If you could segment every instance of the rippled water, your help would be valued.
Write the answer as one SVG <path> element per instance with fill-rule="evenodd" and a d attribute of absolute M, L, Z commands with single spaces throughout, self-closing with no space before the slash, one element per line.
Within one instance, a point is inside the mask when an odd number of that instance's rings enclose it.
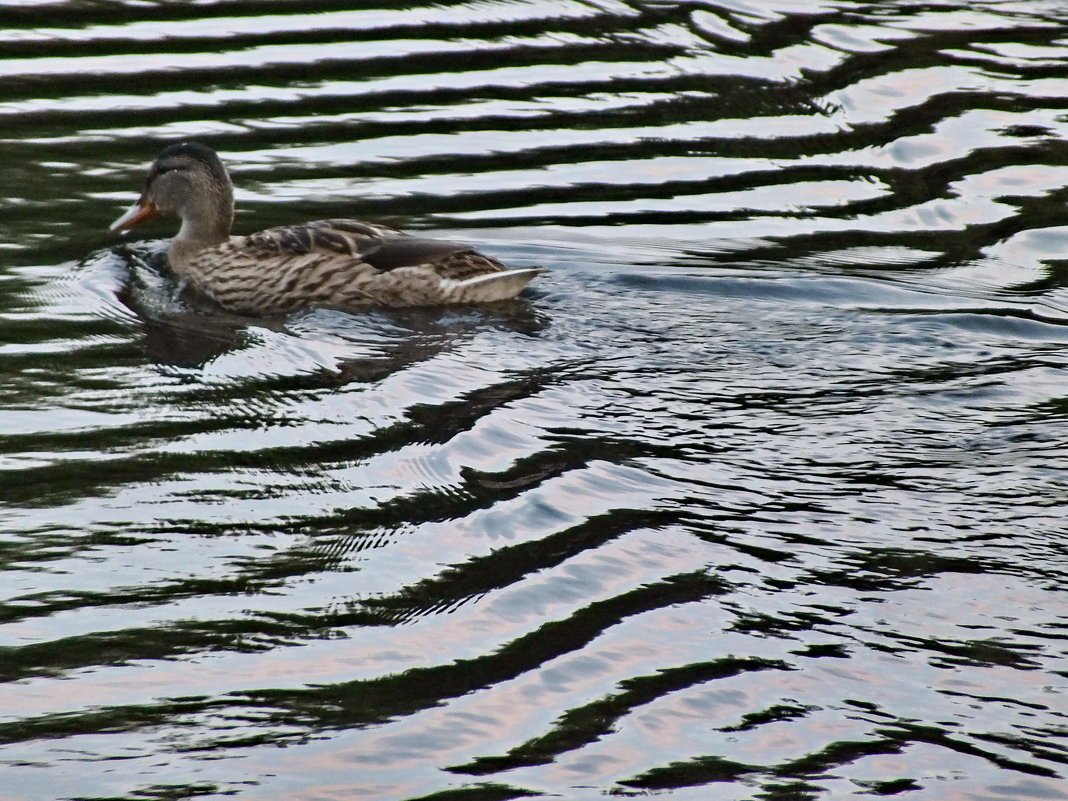
<path fill-rule="evenodd" d="M 674 2 L 525 0 L 357 7 L 334 1 L 66 2 L 0 2 L 0 315 L 0 674 L 0 799 L 496 799 L 662 795 L 682 799 L 1068 799 L 1068 768 L 1068 450 L 1068 5 L 1062 2 Z M 196 137 L 220 150 L 238 183 L 238 231 L 326 216 L 356 216 L 472 242 L 508 263 L 551 268 L 515 303 L 435 311 L 306 314 L 278 321 L 232 319 L 183 305 L 155 264 L 170 223 L 120 242 L 105 227 L 137 195 L 145 167 L 162 142 Z"/>

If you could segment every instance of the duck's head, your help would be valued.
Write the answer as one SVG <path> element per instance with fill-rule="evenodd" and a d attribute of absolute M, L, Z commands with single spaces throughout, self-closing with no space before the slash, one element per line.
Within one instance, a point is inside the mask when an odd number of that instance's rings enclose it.
<path fill-rule="evenodd" d="M 143 193 L 138 201 L 109 226 L 112 231 L 127 230 L 158 215 L 178 215 L 185 223 L 203 227 L 224 228 L 228 234 L 233 217 L 233 187 L 227 171 L 217 155 L 211 148 L 195 142 L 184 142 L 164 148 L 151 164 Z"/>

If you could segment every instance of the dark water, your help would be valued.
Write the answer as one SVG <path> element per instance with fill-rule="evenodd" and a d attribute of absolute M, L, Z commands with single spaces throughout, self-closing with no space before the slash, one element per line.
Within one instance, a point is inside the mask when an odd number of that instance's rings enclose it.
<path fill-rule="evenodd" d="M 680 799 L 1068 799 L 1068 371 L 1068 3 L 479 1 L 357 7 L 337 2 L 69 2 L 0 3 L 0 470 L 0 799 L 589 799 L 654 795 Z M 470 241 L 508 262 L 552 269 L 517 302 L 479 308 L 356 315 L 320 312 L 265 323 L 225 318 L 181 305 L 152 259 L 170 224 L 121 243 L 104 230 L 137 193 L 146 163 L 164 141 L 195 136 L 220 150 L 239 185 L 238 231 L 327 216 L 357 216 Z"/>

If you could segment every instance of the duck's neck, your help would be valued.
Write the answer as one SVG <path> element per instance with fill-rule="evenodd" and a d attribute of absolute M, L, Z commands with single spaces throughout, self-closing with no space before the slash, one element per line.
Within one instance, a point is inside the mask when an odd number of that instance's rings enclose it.
<path fill-rule="evenodd" d="M 168 257 L 173 269 L 177 272 L 182 273 L 193 257 L 202 250 L 222 244 L 229 239 L 234 214 L 232 192 L 219 192 L 200 199 L 198 203 L 189 205 L 180 211 L 182 223 L 179 231 L 170 244 Z"/>

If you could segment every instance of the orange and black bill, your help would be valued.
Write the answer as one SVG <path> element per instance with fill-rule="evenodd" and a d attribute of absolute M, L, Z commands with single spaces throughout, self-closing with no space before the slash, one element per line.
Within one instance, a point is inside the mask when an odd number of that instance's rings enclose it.
<path fill-rule="evenodd" d="M 134 204 L 122 215 L 110 225 L 109 230 L 114 231 L 128 230 L 157 215 L 157 209 L 151 202 L 141 198 Z"/>

